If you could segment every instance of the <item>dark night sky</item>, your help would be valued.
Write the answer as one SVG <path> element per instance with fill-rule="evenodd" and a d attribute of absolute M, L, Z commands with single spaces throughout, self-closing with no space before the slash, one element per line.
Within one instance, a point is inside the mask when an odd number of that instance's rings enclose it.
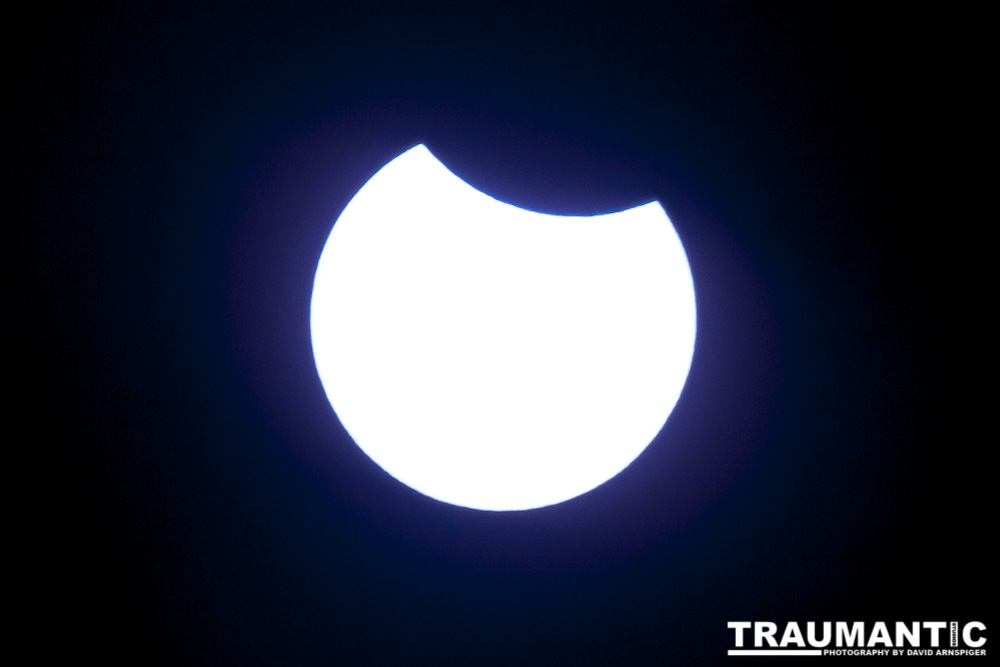
<path fill-rule="evenodd" d="M 14 410 L 31 416 L 40 501 L 22 500 L 30 576 L 42 593 L 27 603 L 53 649 L 114 663 L 403 665 L 712 664 L 729 660 L 730 620 L 989 620 L 986 488 L 990 476 L 970 370 L 985 365 L 965 327 L 976 320 L 968 232 L 955 233 L 976 211 L 952 152 L 964 125 L 954 114 L 957 19 L 806 3 L 421 3 L 335 2 L 179 8 L 171 3 L 120 3 L 115 7 L 42 8 L 24 27 L 29 43 L 17 67 L 6 176 L 13 188 L 11 319 L 23 376 Z M 631 467 L 599 489 L 562 505 L 524 513 L 484 513 L 443 505 L 396 483 L 356 449 L 329 408 L 313 366 L 307 331 L 312 274 L 332 222 L 364 181 L 389 160 L 420 141 L 475 187 L 527 208 L 566 214 L 608 213 L 656 198 L 665 205 L 688 251 L 698 295 L 698 343 L 688 385 L 661 435 Z"/>

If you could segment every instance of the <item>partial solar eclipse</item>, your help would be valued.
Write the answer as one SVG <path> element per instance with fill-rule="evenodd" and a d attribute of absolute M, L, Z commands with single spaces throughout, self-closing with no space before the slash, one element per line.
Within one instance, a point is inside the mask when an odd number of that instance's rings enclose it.
<path fill-rule="evenodd" d="M 493 199 L 456 177 L 421 144 L 390 161 L 361 188 L 339 217 L 323 249 L 316 272 L 311 305 L 311 336 L 317 370 L 330 404 L 355 443 L 389 475 L 421 493 L 447 503 L 482 510 L 525 510 L 561 503 L 597 487 L 627 467 L 657 435 L 678 400 L 690 367 L 695 342 L 695 299 L 691 273 L 682 244 L 663 208 L 656 201 L 609 215 L 570 217 L 531 212 Z"/>

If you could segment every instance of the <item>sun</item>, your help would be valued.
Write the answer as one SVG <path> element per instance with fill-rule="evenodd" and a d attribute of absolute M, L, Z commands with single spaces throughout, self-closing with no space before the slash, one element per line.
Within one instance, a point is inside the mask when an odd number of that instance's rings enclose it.
<path fill-rule="evenodd" d="M 694 286 L 684 248 L 664 209 L 656 202 L 608 215 L 575 217 L 541 214 L 500 202 L 464 183 L 420 144 L 392 160 L 369 180 L 344 209 L 324 246 L 315 277 L 311 306 L 311 336 L 317 370 L 332 408 L 357 445 L 389 475 L 427 496 L 459 506 L 492 511 L 527 510 L 563 502 L 595 488 L 629 466 L 656 436 L 677 403 L 692 361 L 696 327 Z"/>

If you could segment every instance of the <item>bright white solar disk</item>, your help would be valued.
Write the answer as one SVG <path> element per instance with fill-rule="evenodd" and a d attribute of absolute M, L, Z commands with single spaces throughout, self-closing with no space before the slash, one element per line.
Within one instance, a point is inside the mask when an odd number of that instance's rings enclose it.
<path fill-rule="evenodd" d="M 568 217 L 531 212 L 498 201 L 464 183 L 420 144 L 388 163 L 363 186 L 338 219 L 324 247 L 316 273 L 311 306 L 311 335 L 317 369 L 331 406 L 357 445 L 392 477 L 426 495 L 450 504 L 485 510 L 524 510 L 560 503 L 595 488 L 627 467 L 659 432 L 678 399 L 690 368 L 695 338 L 695 302 L 692 278 L 683 247 L 663 208 L 656 202 L 606 216 Z"/>

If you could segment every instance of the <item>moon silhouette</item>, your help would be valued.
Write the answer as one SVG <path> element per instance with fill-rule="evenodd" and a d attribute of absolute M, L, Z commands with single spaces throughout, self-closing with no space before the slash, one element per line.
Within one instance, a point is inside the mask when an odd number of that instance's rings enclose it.
<path fill-rule="evenodd" d="M 356 444 L 390 476 L 425 495 L 447 503 L 482 510 L 526 510 L 563 502 L 597 487 L 630 465 L 656 436 L 676 404 L 690 368 L 695 339 L 695 298 L 691 273 L 682 244 L 664 209 L 656 201 L 609 215 L 570 217 L 531 212 L 493 199 L 456 177 L 421 144 L 390 161 L 359 190 L 336 222 L 322 252 L 316 272 L 311 305 L 311 336 L 317 371 L 332 408 Z"/>

